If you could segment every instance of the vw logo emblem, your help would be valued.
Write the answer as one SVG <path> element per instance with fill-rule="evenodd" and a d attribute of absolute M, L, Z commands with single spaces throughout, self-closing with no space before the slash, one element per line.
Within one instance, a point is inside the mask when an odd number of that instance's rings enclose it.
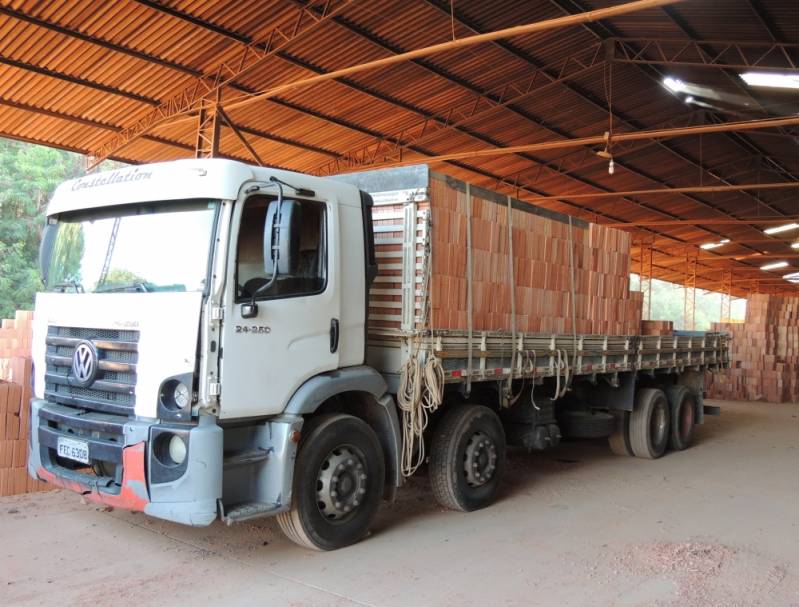
<path fill-rule="evenodd" d="M 74 383 L 84 387 L 90 385 L 95 380 L 98 366 L 96 349 L 92 343 L 87 341 L 83 341 L 78 344 L 73 355 L 72 368 Z"/>

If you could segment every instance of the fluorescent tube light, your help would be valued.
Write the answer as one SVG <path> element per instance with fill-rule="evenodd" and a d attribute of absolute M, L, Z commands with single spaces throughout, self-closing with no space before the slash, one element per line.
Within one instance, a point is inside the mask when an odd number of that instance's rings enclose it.
<path fill-rule="evenodd" d="M 686 90 L 686 84 L 681 80 L 677 78 L 667 77 L 663 79 L 663 84 L 669 89 L 673 92 L 682 92 Z"/>
<path fill-rule="evenodd" d="M 791 244 L 791 248 L 795 249 L 799 249 L 799 241 L 798 241 Z"/>
<path fill-rule="evenodd" d="M 799 228 L 799 223 L 791 223 L 772 227 L 763 230 L 764 233 L 770 235 L 792 230 Z"/>
<path fill-rule="evenodd" d="M 799 272 L 794 272 L 787 274 L 783 275 L 783 279 L 793 282 L 799 281 Z"/>
<path fill-rule="evenodd" d="M 771 270 L 785 267 L 789 265 L 787 261 L 780 261 L 771 263 L 761 266 L 761 270 L 767 271 Z"/>
<path fill-rule="evenodd" d="M 751 86 L 775 88 L 794 89 L 799 89 L 799 75 L 791 73 L 761 72 L 743 72 L 740 76 L 747 84 Z"/>
<path fill-rule="evenodd" d="M 714 249 L 722 246 L 729 243 L 731 241 L 728 239 L 724 239 L 718 242 L 705 243 L 699 246 L 701 249 L 708 250 Z"/>

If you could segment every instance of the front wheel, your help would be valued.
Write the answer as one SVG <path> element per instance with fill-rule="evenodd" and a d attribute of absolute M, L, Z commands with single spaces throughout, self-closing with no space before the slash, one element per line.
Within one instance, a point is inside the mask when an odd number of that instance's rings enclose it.
<path fill-rule="evenodd" d="M 429 468 L 432 491 L 437 502 L 446 508 L 462 511 L 471 511 L 483 508 L 493 503 L 504 471 L 505 455 L 505 434 L 499 418 L 495 412 L 484 406 L 468 404 L 454 407 L 445 413 L 435 430 L 432 441 Z"/>
<path fill-rule="evenodd" d="M 291 509 L 276 516 L 278 523 L 287 537 L 301 546 L 317 550 L 334 550 L 357 542 L 367 534 L 377 511 L 383 493 L 385 476 L 384 456 L 377 437 L 370 427 L 360 419 L 345 414 L 330 414 L 312 418 L 303 430 L 295 466 Z"/>

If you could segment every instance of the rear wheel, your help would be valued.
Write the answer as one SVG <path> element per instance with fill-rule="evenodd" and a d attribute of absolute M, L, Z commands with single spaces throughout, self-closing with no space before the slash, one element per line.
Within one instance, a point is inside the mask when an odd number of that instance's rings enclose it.
<path fill-rule="evenodd" d="M 659 458 L 665 451 L 669 441 L 670 415 L 670 408 L 666 397 L 662 390 L 651 388 L 644 388 L 638 391 L 634 409 L 630 416 L 629 432 L 631 449 L 636 457 L 651 459 Z"/>
<path fill-rule="evenodd" d="M 696 407 L 696 400 L 692 392 L 683 386 L 673 386 L 666 392 L 671 411 L 671 428 L 669 444 L 672 449 L 677 450 L 687 449 L 693 441 Z"/>
<path fill-rule="evenodd" d="M 383 492 L 385 472 L 383 453 L 376 435 L 366 423 L 350 415 L 332 414 L 312 418 L 303 430 L 295 466 L 292 502 L 290 510 L 277 515 L 278 524 L 289 539 L 304 547 L 319 550 L 332 550 L 355 543 L 367 534 L 378 508 Z"/>
<path fill-rule="evenodd" d="M 505 434 L 499 418 L 495 412 L 484 406 L 468 404 L 455 407 L 446 412 L 436 428 L 432 441 L 429 468 L 432 491 L 439 504 L 450 509 L 462 511 L 471 511 L 483 508 L 493 503 L 504 471 L 505 455 Z"/>
<path fill-rule="evenodd" d="M 630 442 L 629 428 L 630 422 L 630 412 L 623 410 L 611 410 L 615 420 L 615 427 L 613 432 L 608 438 L 609 446 L 614 454 L 624 456 L 634 456 Z"/>

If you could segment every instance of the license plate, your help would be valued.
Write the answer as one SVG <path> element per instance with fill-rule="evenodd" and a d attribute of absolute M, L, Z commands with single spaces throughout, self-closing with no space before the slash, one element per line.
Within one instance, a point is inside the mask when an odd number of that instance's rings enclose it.
<path fill-rule="evenodd" d="M 57 452 L 60 457 L 64 457 L 76 461 L 86 464 L 89 464 L 89 451 L 87 442 L 63 437 L 58 437 L 57 444 Z"/>

